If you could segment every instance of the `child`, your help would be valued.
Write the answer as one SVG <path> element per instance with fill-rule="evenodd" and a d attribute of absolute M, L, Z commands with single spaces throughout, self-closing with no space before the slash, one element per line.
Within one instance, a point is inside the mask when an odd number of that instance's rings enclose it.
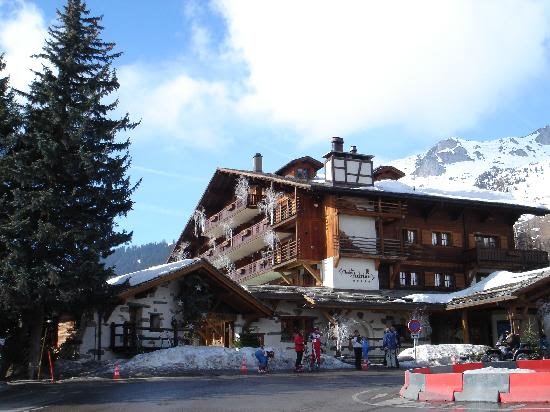
<path fill-rule="evenodd" d="M 318 327 L 314 327 L 313 331 L 310 335 L 311 346 L 312 350 L 311 357 L 311 366 L 314 367 L 319 368 L 321 361 L 321 335 Z"/>
<path fill-rule="evenodd" d="M 302 367 L 302 359 L 304 351 L 304 338 L 302 332 L 299 330 L 297 330 L 294 336 L 293 342 L 294 341 L 296 355 L 295 370 L 297 372 L 301 371 Z"/>
<path fill-rule="evenodd" d="M 267 366 L 268 358 L 265 350 L 264 349 L 263 344 L 255 353 L 255 357 L 257 358 L 258 362 L 258 372 L 261 373 L 265 373 L 267 370 Z"/>

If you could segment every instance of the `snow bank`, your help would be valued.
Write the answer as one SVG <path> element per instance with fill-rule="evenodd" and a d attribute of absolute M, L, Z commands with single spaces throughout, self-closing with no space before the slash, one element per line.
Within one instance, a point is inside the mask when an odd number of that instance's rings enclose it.
<path fill-rule="evenodd" d="M 244 356 L 248 368 L 252 370 L 257 367 L 257 361 L 254 354 L 257 349 L 248 347 L 239 349 L 221 347 L 187 346 L 180 346 L 172 348 L 164 349 L 149 353 L 137 355 L 121 366 L 122 371 L 129 370 L 175 368 L 182 370 L 238 370 L 241 366 Z M 270 366 L 273 370 L 294 369 L 295 353 L 274 349 L 274 358 L 269 360 Z M 334 369 L 351 368 L 352 366 L 330 356 L 322 355 L 322 369 Z"/>
<path fill-rule="evenodd" d="M 170 263 L 151 267 L 143 270 L 111 278 L 107 280 L 107 283 L 111 285 L 122 285 L 128 281 L 129 286 L 134 286 L 151 280 L 168 274 L 190 265 L 199 261 L 201 259 L 185 259 L 180 261 Z"/>
<path fill-rule="evenodd" d="M 467 370 L 462 373 L 467 374 L 498 374 L 507 373 L 505 374 L 514 373 L 534 373 L 535 371 L 534 370 L 526 369 L 519 369 L 521 368 L 516 369 L 500 368 L 489 367 L 485 367 L 485 368 L 476 369 L 472 370 Z"/>
<path fill-rule="evenodd" d="M 465 289 L 455 292 L 449 293 L 427 294 L 420 293 L 416 294 L 412 294 L 405 297 L 407 299 L 412 299 L 413 302 L 420 303 L 448 303 L 453 299 L 471 295 L 477 292 L 483 291 L 502 286 L 517 283 L 534 277 L 538 275 L 543 271 L 548 270 L 548 268 L 544 268 L 520 273 L 514 273 L 506 271 L 502 271 L 494 272 L 481 281 L 476 283 Z"/>
<path fill-rule="evenodd" d="M 416 362 L 414 356 L 414 348 L 409 348 L 402 351 L 398 356 L 401 366 L 408 368 L 418 366 L 433 366 L 448 365 L 452 363 L 453 359 L 457 360 L 463 357 L 478 357 L 487 351 L 490 347 L 483 345 L 458 344 L 427 345 L 418 345 L 416 349 Z"/>

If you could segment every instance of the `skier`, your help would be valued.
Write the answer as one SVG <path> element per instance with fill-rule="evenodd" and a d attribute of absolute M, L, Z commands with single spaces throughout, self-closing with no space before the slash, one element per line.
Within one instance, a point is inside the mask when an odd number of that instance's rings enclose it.
<path fill-rule="evenodd" d="M 356 331 L 355 329 L 353 337 L 351 339 L 351 343 L 353 348 L 355 359 L 355 367 L 357 370 L 361 370 L 362 347 L 362 339 L 357 329 Z"/>
<path fill-rule="evenodd" d="M 296 353 L 295 372 L 300 372 L 302 369 L 302 359 L 304 351 L 304 338 L 302 332 L 298 329 L 295 334 L 293 339 Z"/>
<path fill-rule="evenodd" d="M 383 343 L 383 347 L 385 352 L 386 364 L 386 368 L 397 368 L 396 353 L 397 346 L 396 335 L 388 328 L 384 331 Z"/>
<path fill-rule="evenodd" d="M 312 368 L 319 368 L 320 364 L 321 352 L 321 335 L 318 327 L 314 327 L 313 332 L 310 334 L 309 339 L 311 343 L 311 357 L 310 364 Z"/>

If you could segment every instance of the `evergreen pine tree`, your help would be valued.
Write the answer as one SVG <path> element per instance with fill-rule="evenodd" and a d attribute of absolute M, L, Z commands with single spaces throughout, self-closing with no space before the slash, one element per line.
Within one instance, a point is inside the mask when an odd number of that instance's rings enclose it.
<path fill-rule="evenodd" d="M 131 195 L 137 185 L 132 185 L 126 174 L 130 161 L 128 150 L 130 141 L 117 139 L 117 133 L 133 129 L 136 125 L 126 116 L 116 120 L 111 114 L 119 102 L 108 100 L 109 95 L 120 87 L 111 63 L 121 54 L 113 52 L 114 44 L 101 40 L 101 17 L 90 17 L 85 3 L 80 0 L 67 0 L 67 4 L 58 14 L 58 24 L 51 27 L 43 52 L 36 57 L 44 60 L 41 72 L 36 72 L 29 92 L 23 94 L 27 101 L 24 110 L 24 135 L 13 156 L 12 177 L 17 183 L 9 209 L 11 213 L 7 227 L 3 232 L 6 250 L 0 270 L 7 274 L 0 287 L 12 311 L 17 312 L 30 333 L 29 376 L 33 376 L 40 352 L 40 340 L 45 318 L 67 311 L 77 314 L 86 310 L 101 297 L 105 297 L 105 280 L 114 273 L 100 261 L 110 254 L 113 248 L 130 240 L 132 234 L 116 228 L 115 218 L 125 215 L 132 207 Z"/>

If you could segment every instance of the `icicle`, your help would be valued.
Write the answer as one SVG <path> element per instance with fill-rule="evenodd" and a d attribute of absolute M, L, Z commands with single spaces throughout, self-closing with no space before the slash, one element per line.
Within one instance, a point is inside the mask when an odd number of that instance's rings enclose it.
<path fill-rule="evenodd" d="M 233 227 L 234 223 L 232 219 L 229 219 L 229 220 L 222 223 L 222 226 L 224 233 L 226 239 L 232 239 L 233 235 Z"/>
<path fill-rule="evenodd" d="M 174 257 L 176 261 L 179 261 L 190 258 L 190 253 L 186 250 L 189 245 L 189 242 L 185 242 L 180 245 L 178 249 L 174 251 Z"/>
<path fill-rule="evenodd" d="M 248 179 L 243 176 L 240 176 L 236 183 L 235 190 L 235 197 L 240 200 L 244 202 L 247 200 L 249 192 L 249 183 Z"/>
<path fill-rule="evenodd" d="M 208 244 L 211 249 L 213 249 L 214 253 L 216 250 L 216 239 L 214 237 L 210 237 L 208 241 Z"/>
<path fill-rule="evenodd" d="M 263 199 L 258 203 L 258 207 L 265 215 L 269 220 L 271 225 L 273 224 L 274 218 L 274 212 L 277 205 L 277 201 L 284 195 L 280 192 L 275 192 L 271 187 L 265 190 Z"/>
<path fill-rule="evenodd" d="M 280 240 L 280 239 L 276 232 L 269 228 L 264 235 L 263 239 L 268 248 L 268 252 L 272 253 L 275 249 L 276 245 Z"/>
<path fill-rule="evenodd" d="M 212 262 L 212 265 L 218 269 L 223 270 L 225 270 L 227 275 L 231 275 L 235 270 L 235 266 L 233 262 L 225 255 L 222 255 Z"/>
<path fill-rule="evenodd" d="M 193 215 L 194 223 L 195 223 L 194 228 L 194 233 L 196 237 L 197 237 L 203 233 L 205 229 L 206 223 L 206 216 L 203 208 L 198 208 L 200 209 L 196 209 Z"/>

